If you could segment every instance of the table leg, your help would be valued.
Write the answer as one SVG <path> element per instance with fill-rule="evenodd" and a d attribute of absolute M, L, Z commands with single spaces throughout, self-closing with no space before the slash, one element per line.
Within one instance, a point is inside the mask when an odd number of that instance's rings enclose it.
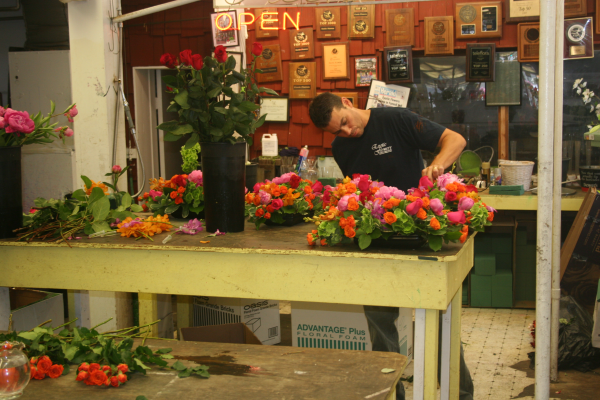
<path fill-rule="evenodd" d="M 9 292 L 9 287 L 0 287 L 0 331 L 7 331 L 9 323 L 9 317 L 11 313 L 10 301 Z"/>
<path fill-rule="evenodd" d="M 443 316 L 442 322 L 441 377 L 440 383 L 441 393 L 441 400 L 459 400 L 460 368 L 460 351 L 461 317 L 462 295 L 462 285 L 455 295 Z"/>
<path fill-rule="evenodd" d="M 157 321 L 158 317 L 157 298 L 157 294 L 145 293 L 138 293 L 139 309 L 139 326 L 141 326 Z M 149 336 L 154 337 L 158 337 L 158 324 L 151 325 L 151 330 Z"/>
<path fill-rule="evenodd" d="M 437 400 L 437 377 L 439 322 L 439 310 L 434 310 L 416 309 L 415 314 L 414 360 L 413 400 Z"/>
<path fill-rule="evenodd" d="M 177 295 L 177 328 L 179 329 L 185 327 L 191 327 L 193 323 L 193 296 Z"/>

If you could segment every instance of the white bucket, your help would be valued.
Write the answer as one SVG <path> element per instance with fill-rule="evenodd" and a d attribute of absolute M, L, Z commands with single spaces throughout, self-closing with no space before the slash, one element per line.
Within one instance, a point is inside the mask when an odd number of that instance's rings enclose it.
<path fill-rule="evenodd" d="M 278 139 L 276 134 L 263 134 L 261 141 L 262 147 L 262 156 L 278 156 Z"/>

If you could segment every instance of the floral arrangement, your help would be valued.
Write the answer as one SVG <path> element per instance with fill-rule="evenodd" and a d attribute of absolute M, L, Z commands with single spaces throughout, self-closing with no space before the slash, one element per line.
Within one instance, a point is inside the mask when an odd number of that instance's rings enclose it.
<path fill-rule="evenodd" d="M 71 137 L 74 133 L 72 129 L 67 126 L 56 127 L 58 123 L 49 124 L 51 119 L 62 114 L 58 114 L 54 115 L 55 109 L 55 103 L 51 101 L 51 112 L 44 118 L 40 112 L 31 117 L 27 111 L 18 111 L 8 108 L 0 107 L 0 147 L 20 146 L 37 143 L 51 143 L 56 139 L 62 139 L 64 144 L 65 137 Z M 62 113 L 71 123 L 78 112 L 75 104 L 72 104 Z"/>
<path fill-rule="evenodd" d="M 169 181 L 162 178 L 150 180 L 150 192 L 146 192 L 137 199 L 142 202 L 142 208 L 146 211 L 152 211 L 155 216 L 161 214 L 171 214 L 181 208 L 183 218 L 187 218 L 190 212 L 196 213 L 200 213 L 204 208 L 203 176 L 201 170 L 195 170 L 189 174 L 174 175 Z"/>
<path fill-rule="evenodd" d="M 259 108 L 258 101 L 260 93 L 277 94 L 274 90 L 257 86 L 254 74 L 261 71 L 255 68 L 256 58 L 262 56 L 262 44 L 254 43 L 252 47 L 252 61 L 249 69 L 239 67 L 241 72 L 235 71 L 236 63 L 234 56 L 228 56 L 224 46 L 216 46 L 213 57 L 193 54 L 191 50 L 183 50 L 178 57 L 169 53 L 163 54 L 160 59 L 161 64 L 178 72 L 175 76 L 169 75 L 163 76 L 163 80 L 168 86 L 168 90 L 175 96 L 166 111 L 178 113 L 178 120 L 161 123 L 158 128 L 165 131 L 164 139 L 172 141 L 177 140 L 187 134 L 191 134 L 185 146 L 189 148 L 198 142 L 237 142 L 233 132 L 238 133 L 243 139 L 252 144 L 251 134 L 264 123 L 265 116 L 256 119 L 254 112 Z M 232 87 L 238 84 L 242 87 L 237 94 Z"/>
<path fill-rule="evenodd" d="M 97 363 L 91 363 L 84 362 L 79 365 L 78 369 L 78 373 L 76 377 L 76 381 L 83 381 L 86 385 L 93 386 L 95 385 L 100 386 L 109 386 L 118 387 L 123 384 L 126 383 L 128 378 L 126 374 L 129 370 L 128 365 L 121 363 L 115 366 L 107 365 L 101 365 Z"/>
<path fill-rule="evenodd" d="M 60 377 L 64 371 L 64 366 L 60 364 L 53 363 L 51 359 L 47 356 L 42 356 L 40 357 L 32 357 L 30 361 L 31 365 L 31 378 L 41 380 L 47 376 L 53 379 Z"/>
<path fill-rule="evenodd" d="M 323 198 L 323 210 L 312 218 L 319 227 L 307 235 L 308 244 L 313 245 L 318 241 L 322 245 L 332 245 L 350 242 L 356 237 L 361 250 L 370 246 L 372 240 L 381 237 L 387 239 L 393 235 L 419 235 L 427 238 L 430 248 L 435 251 L 440 250 L 443 242 L 464 242 L 468 235 L 468 228 L 483 232 L 484 227 L 491 225 L 495 210 L 481 202 L 476 187 L 464 184 L 455 174 L 443 174 L 433 183 L 426 177 L 422 177 L 417 188 L 409 189 L 408 194 L 394 187 L 386 187 L 383 182 L 372 181 L 369 176 L 355 174 L 352 179 L 347 178 L 335 188 L 325 187 Z"/>
<path fill-rule="evenodd" d="M 573 90 L 576 90 L 576 93 L 582 97 L 582 100 L 585 105 L 590 107 L 589 110 L 590 113 L 595 113 L 598 121 L 594 120 L 586 127 L 589 129 L 588 133 L 592 133 L 600 129 L 600 109 L 600 98 L 592 91 L 587 87 L 587 82 L 583 82 L 583 78 L 580 78 L 574 81 Z M 593 102 L 596 104 L 589 104 Z"/>
<path fill-rule="evenodd" d="M 312 181 L 302 179 L 296 174 L 291 172 L 275 178 L 271 181 L 268 180 L 263 183 L 258 183 L 254 186 L 253 191 L 246 194 L 245 199 L 246 216 L 250 216 L 249 220 L 255 224 L 258 229 L 262 223 L 268 220 L 278 224 L 284 223 L 284 214 L 298 214 L 302 215 L 313 209 L 320 207 L 323 185 L 318 181 L 314 183 Z"/>

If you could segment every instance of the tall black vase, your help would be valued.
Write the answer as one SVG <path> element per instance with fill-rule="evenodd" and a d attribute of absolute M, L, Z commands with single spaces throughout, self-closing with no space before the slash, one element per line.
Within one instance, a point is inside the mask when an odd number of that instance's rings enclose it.
<path fill-rule="evenodd" d="M 22 209 L 22 194 L 21 171 L 21 146 L 17 147 L 0 147 L 0 186 L 3 190 L 0 190 L 0 239 L 3 239 L 16 237 L 14 230 L 22 227 L 23 214 Z"/>
<path fill-rule="evenodd" d="M 246 142 L 232 144 L 223 143 L 202 142 L 201 146 L 202 150 L 202 166 L 205 208 L 206 231 L 214 233 L 217 229 L 222 232 L 230 233 L 243 231 L 245 222 L 244 218 L 245 204 L 244 198 L 245 194 L 245 162 Z"/>

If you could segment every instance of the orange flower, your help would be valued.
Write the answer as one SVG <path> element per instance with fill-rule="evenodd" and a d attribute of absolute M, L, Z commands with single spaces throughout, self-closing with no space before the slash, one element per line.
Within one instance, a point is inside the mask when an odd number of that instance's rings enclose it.
<path fill-rule="evenodd" d="M 279 187 L 279 189 L 281 193 L 282 194 L 286 194 L 288 192 L 288 188 L 287 187 L 282 185 L 282 186 Z"/>
<path fill-rule="evenodd" d="M 393 207 L 393 203 L 389 200 L 388 200 L 383 203 L 383 207 L 387 209 L 392 209 Z"/>
<path fill-rule="evenodd" d="M 493 222 L 494 217 L 494 213 L 492 212 L 488 212 L 488 215 L 487 220 L 491 222 L 492 220 Z"/>
<path fill-rule="evenodd" d="M 351 226 L 346 225 L 346 226 L 344 229 L 344 235 L 350 238 L 351 238 L 355 237 L 355 233 L 356 234 L 354 230 Z"/>
<path fill-rule="evenodd" d="M 64 370 L 64 368 L 62 365 L 58 364 L 55 364 L 51 366 L 49 371 L 48 372 L 48 376 L 51 378 L 57 378 L 61 376 Z"/>
<path fill-rule="evenodd" d="M 164 187 L 170 187 L 170 183 L 171 184 L 170 180 L 165 181 L 162 177 L 158 179 L 154 178 L 149 180 L 150 182 L 150 189 L 153 190 L 160 191 L 162 192 Z"/>
<path fill-rule="evenodd" d="M 86 195 L 90 196 L 93 189 L 93 188 L 98 187 L 102 189 L 105 195 L 109 195 L 108 188 L 104 183 L 100 182 L 96 182 L 92 180 L 91 179 L 92 184 L 90 188 L 87 188 L 86 184 L 85 186 L 84 184 L 84 188 Z"/>
<path fill-rule="evenodd" d="M 48 374 L 52 365 L 52 362 L 48 356 L 43 356 L 39 358 L 37 365 L 38 372 L 42 374 Z"/>
<path fill-rule="evenodd" d="M 390 225 L 397 221 L 397 218 L 395 214 L 391 212 L 387 212 L 383 214 L 383 217 L 386 223 L 390 224 Z"/>
<path fill-rule="evenodd" d="M 184 186 L 179 186 L 177 190 L 178 193 L 184 193 L 186 189 Z"/>
<path fill-rule="evenodd" d="M 311 245 L 311 246 L 315 244 L 314 238 L 312 233 L 308 233 L 307 236 L 307 240 L 309 245 Z"/>
<path fill-rule="evenodd" d="M 458 188 L 457 187 L 456 183 L 453 182 L 446 185 L 446 189 L 453 192 L 456 192 Z"/>
<path fill-rule="evenodd" d="M 117 232 L 121 233 L 121 236 L 126 237 L 140 237 L 144 235 L 151 236 L 162 233 L 164 231 L 169 231 L 170 227 L 168 214 L 163 216 L 149 217 L 145 220 L 138 219 L 138 223 L 129 224 L 133 221 L 131 217 L 127 217 L 124 221 L 117 226 L 118 227 Z M 91 370 L 91 366 L 95 364 L 90 364 L 90 372 Z"/>
<path fill-rule="evenodd" d="M 283 205 L 285 206 L 289 206 L 294 204 L 295 199 L 299 197 L 301 193 L 293 193 L 293 191 L 291 190 L 286 193 L 286 194 L 283 198 Z"/>
<path fill-rule="evenodd" d="M 268 213 L 273 213 L 275 211 L 272 205 L 268 205 L 266 209 Z"/>
<path fill-rule="evenodd" d="M 462 193 L 465 192 L 466 192 L 466 186 L 460 183 L 455 183 L 457 188 L 457 191 Z"/>
<path fill-rule="evenodd" d="M 429 209 L 430 199 L 426 197 L 424 197 L 422 198 L 423 208 L 428 209 Z"/>
<path fill-rule="evenodd" d="M 269 219 L 271 218 L 271 214 L 268 212 L 266 212 L 264 216 L 265 219 Z"/>
<path fill-rule="evenodd" d="M 417 199 L 419 198 L 411 195 L 407 195 L 406 198 L 408 200 L 411 202 L 413 202 Z"/>
<path fill-rule="evenodd" d="M 357 189 L 355 184 L 352 182 L 350 182 L 345 184 L 346 192 L 351 194 L 356 192 Z"/>
<path fill-rule="evenodd" d="M 441 226 L 440 225 L 439 221 L 434 217 L 435 218 L 432 218 L 430 222 L 430 226 L 435 230 L 439 230 Z"/>
<path fill-rule="evenodd" d="M 278 187 L 271 189 L 271 194 L 273 197 L 277 197 L 281 196 L 282 193 L 279 187 Z"/>
<path fill-rule="evenodd" d="M 327 243 L 326 239 L 321 239 L 320 242 L 321 246 L 326 246 L 327 244 Z"/>
<path fill-rule="evenodd" d="M 358 210 L 359 206 L 358 202 L 357 202 L 356 198 L 352 197 L 348 200 L 348 206 L 347 204 L 348 210 L 353 211 Z"/>
<path fill-rule="evenodd" d="M 260 196 L 255 196 L 253 200 L 255 206 L 259 206 L 261 203 Z"/>
<path fill-rule="evenodd" d="M 341 228 L 344 229 L 347 227 L 351 227 L 351 228 L 356 226 L 356 222 L 353 216 L 352 215 L 347 218 L 342 217 L 340 220 L 340 224 L 339 222 Z"/>
<path fill-rule="evenodd" d="M 104 384 L 105 384 L 108 379 L 106 375 L 103 371 L 99 370 L 95 370 L 97 371 L 92 372 L 88 378 L 88 379 L 92 385 L 96 385 L 100 386 Z"/>
<path fill-rule="evenodd" d="M 424 220 L 427 218 L 427 212 L 422 208 L 420 208 L 416 215 L 419 219 Z"/>
<path fill-rule="evenodd" d="M 172 191 L 169 196 L 173 199 L 177 198 L 178 196 L 178 195 L 177 191 Z"/>
<path fill-rule="evenodd" d="M 180 204 L 184 202 L 183 198 L 179 197 L 175 199 L 174 202 L 176 204 Z"/>
<path fill-rule="evenodd" d="M 469 230 L 468 226 L 464 225 L 461 229 L 461 232 L 466 233 L 468 233 L 468 228 Z"/>
<path fill-rule="evenodd" d="M 305 194 L 310 194 L 312 193 L 312 189 L 309 185 L 305 186 L 303 190 Z"/>
<path fill-rule="evenodd" d="M 264 210 L 262 208 L 258 208 L 255 213 L 255 216 L 260 217 L 262 217 L 264 213 Z"/>
<path fill-rule="evenodd" d="M 463 243 L 465 242 L 468 236 L 468 233 L 463 233 L 460 238 L 460 242 Z"/>
<path fill-rule="evenodd" d="M 245 202 L 249 204 L 253 204 L 254 196 L 255 196 L 254 193 L 250 192 L 245 195 Z"/>

